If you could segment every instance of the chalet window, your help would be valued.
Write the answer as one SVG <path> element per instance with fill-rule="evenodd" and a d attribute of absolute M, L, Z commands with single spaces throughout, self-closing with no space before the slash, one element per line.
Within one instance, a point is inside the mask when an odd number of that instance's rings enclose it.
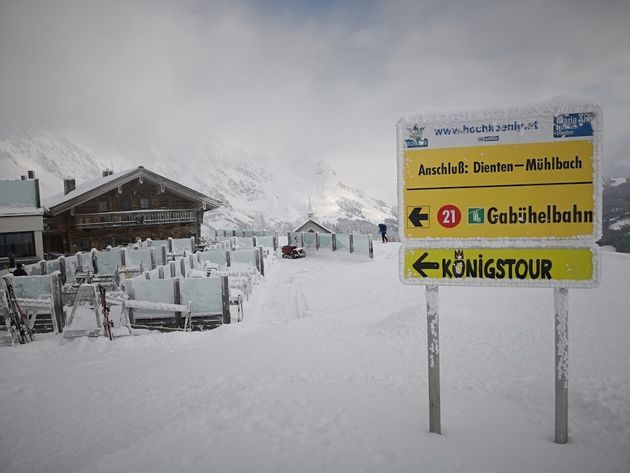
<path fill-rule="evenodd" d="M 100 201 L 99 199 L 98 206 L 99 212 L 106 212 L 109 210 L 108 201 L 105 199 L 101 199 Z"/>
<path fill-rule="evenodd" d="M 165 209 L 169 208 L 168 201 L 168 197 L 164 194 L 160 196 L 160 208 Z"/>
<path fill-rule="evenodd" d="M 8 233 L 0 234 L 0 257 L 8 257 L 12 255 L 17 256 L 35 256 L 35 247 L 34 232 L 19 232 L 15 233 Z"/>
<path fill-rule="evenodd" d="M 130 211 L 131 209 L 131 202 L 129 198 L 122 198 L 120 201 L 120 210 L 123 211 Z"/>
<path fill-rule="evenodd" d="M 148 197 L 141 197 L 139 203 L 140 201 L 140 208 L 143 209 L 147 209 L 151 207 L 150 198 Z"/>

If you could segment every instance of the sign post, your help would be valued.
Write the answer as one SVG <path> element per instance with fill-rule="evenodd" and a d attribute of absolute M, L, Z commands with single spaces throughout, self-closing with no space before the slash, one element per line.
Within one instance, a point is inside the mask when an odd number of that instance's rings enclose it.
<path fill-rule="evenodd" d="M 439 317 L 438 313 L 439 297 L 437 286 L 426 286 L 426 292 L 427 314 L 427 337 L 428 359 L 428 378 L 429 400 L 429 424 L 431 433 L 441 434 L 440 386 L 439 359 Z"/>
<path fill-rule="evenodd" d="M 554 288 L 555 330 L 555 442 L 561 444 L 567 443 L 568 439 L 568 289 L 564 288 Z"/>
<path fill-rule="evenodd" d="M 441 433 L 440 411 L 438 285 L 545 287 L 554 288 L 556 401 L 555 408 L 556 443 L 566 443 L 568 439 L 568 288 L 589 288 L 598 286 L 600 261 L 597 242 L 601 237 L 601 155 L 602 113 L 597 105 L 565 101 L 534 107 L 460 114 L 413 116 L 400 120 L 397 125 L 399 218 L 402 240 L 399 270 L 403 284 L 426 285 L 429 379 L 430 432 Z"/>

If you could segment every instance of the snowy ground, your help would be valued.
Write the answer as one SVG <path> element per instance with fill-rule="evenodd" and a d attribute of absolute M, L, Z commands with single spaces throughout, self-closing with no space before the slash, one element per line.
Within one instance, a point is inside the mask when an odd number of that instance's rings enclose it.
<path fill-rule="evenodd" d="M 108 340 L 81 339 L 60 345 L 58 336 L 40 336 L 36 344 L 0 348 L 0 471 L 5 472 L 391 472 L 630 472 L 630 256 L 604 252 L 602 286 L 594 290 L 570 290 L 569 445 L 554 444 L 554 342 L 552 289 L 440 288 L 442 436 L 428 433 L 426 326 L 424 288 L 401 285 L 398 279 L 398 244 L 376 244 L 374 261 L 314 252 L 302 260 L 278 260 L 245 307 L 245 321 L 209 332 L 154 334 Z"/>

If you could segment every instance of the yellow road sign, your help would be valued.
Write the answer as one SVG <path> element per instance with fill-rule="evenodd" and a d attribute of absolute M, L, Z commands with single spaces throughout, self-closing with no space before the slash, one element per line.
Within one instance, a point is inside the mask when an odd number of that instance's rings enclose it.
<path fill-rule="evenodd" d="M 594 287 L 597 283 L 597 248 L 432 248 L 403 246 L 401 250 L 401 281 L 408 284 L 443 285 L 471 285 L 565 287 Z"/>
<path fill-rule="evenodd" d="M 426 119 L 422 116 L 403 119 L 398 124 L 399 203 L 401 235 L 404 240 L 436 239 L 515 240 L 567 239 L 598 240 L 601 236 L 601 178 L 600 174 L 601 112 L 598 106 L 578 105 L 572 108 L 549 108 L 528 114 L 482 113 L 453 118 L 448 115 Z"/>
<path fill-rule="evenodd" d="M 433 149 L 408 149 L 404 151 L 403 188 L 404 207 L 407 211 L 404 231 L 407 238 L 530 238 L 592 236 L 594 229 L 593 143 L 590 139 L 566 142 L 522 144 Z M 425 222 L 418 222 L 408 209 L 430 209 Z"/>

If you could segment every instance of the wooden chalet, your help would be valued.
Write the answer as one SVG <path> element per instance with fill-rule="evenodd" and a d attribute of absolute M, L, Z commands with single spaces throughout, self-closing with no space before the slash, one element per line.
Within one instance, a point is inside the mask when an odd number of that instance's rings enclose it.
<path fill-rule="evenodd" d="M 109 245 L 118 245 L 133 242 L 136 238 L 162 240 L 169 237 L 182 238 L 194 236 L 199 239 L 204 212 L 218 208 L 222 202 L 201 193 L 142 167 L 138 167 L 115 174 L 108 170 L 102 172 L 102 177 L 75 187 L 74 179 L 64 179 L 64 193 L 53 196 L 45 200 L 44 237 L 44 252 L 72 254 L 78 251 L 87 251 L 93 248 L 101 249 Z"/>

